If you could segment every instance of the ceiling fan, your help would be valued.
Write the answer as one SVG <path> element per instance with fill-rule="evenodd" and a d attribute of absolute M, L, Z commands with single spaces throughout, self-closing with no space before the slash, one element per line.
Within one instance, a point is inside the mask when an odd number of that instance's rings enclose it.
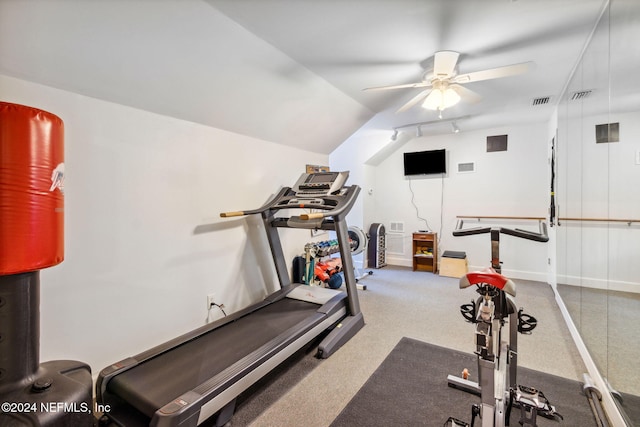
<path fill-rule="evenodd" d="M 463 98 L 468 102 L 478 102 L 481 96 L 461 84 L 511 76 L 525 73 L 533 63 L 529 62 L 500 67 L 464 74 L 457 74 L 456 67 L 460 53 L 452 51 L 440 51 L 435 53 L 433 71 L 426 72 L 421 82 L 397 85 L 365 88 L 364 90 L 384 90 L 410 88 L 427 88 L 419 93 L 396 111 L 398 113 L 405 111 L 422 101 L 424 108 L 441 111 L 456 104 Z"/>

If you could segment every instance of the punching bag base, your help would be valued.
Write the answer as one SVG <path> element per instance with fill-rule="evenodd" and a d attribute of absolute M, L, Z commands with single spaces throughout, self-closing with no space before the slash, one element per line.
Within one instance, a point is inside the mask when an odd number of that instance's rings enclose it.
<path fill-rule="evenodd" d="M 93 426 L 96 422 L 93 412 L 92 393 L 92 379 L 90 367 L 82 362 L 63 360 L 42 363 L 31 385 L 20 387 L 7 393 L 2 393 L 2 399 L 3 406 L 0 412 L 0 426 L 20 427 L 33 426 L 54 427 L 77 426 Z"/>

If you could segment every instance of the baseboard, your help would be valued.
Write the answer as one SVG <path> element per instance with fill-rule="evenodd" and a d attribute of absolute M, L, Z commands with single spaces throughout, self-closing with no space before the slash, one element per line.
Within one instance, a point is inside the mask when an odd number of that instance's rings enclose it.
<path fill-rule="evenodd" d="M 589 288 L 632 293 L 640 293 L 640 283 L 611 280 L 592 278 L 574 276 L 558 275 L 556 283 L 573 286 L 579 286 Z"/>
<path fill-rule="evenodd" d="M 405 267 L 412 267 L 412 260 L 408 260 L 404 257 L 395 257 L 387 253 L 386 256 L 386 261 L 388 265 L 398 266 Z"/>

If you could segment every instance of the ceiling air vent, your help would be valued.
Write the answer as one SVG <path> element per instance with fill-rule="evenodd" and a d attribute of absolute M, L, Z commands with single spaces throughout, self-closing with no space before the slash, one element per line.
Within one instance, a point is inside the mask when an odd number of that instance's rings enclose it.
<path fill-rule="evenodd" d="M 550 96 L 546 96 L 544 97 L 534 98 L 532 102 L 532 106 L 536 106 L 549 104 L 551 98 Z"/>
<path fill-rule="evenodd" d="M 570 97 L 571 102 L 572 101 L 581 100 L 587 98 L 592 92 L 592 90 L 585 90 L 583 91 L 577 91 L 572 93 Z"/>

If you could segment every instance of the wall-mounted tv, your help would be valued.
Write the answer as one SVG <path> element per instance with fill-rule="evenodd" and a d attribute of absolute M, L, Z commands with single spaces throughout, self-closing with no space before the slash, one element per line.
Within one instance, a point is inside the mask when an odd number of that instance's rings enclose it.
<path fill-rule="evenodd" d="M 435 150 L 404 153 L 404 176 L 432 174 L 442 174 L 446 173 L 446 160 L 445 149 Z"/>

